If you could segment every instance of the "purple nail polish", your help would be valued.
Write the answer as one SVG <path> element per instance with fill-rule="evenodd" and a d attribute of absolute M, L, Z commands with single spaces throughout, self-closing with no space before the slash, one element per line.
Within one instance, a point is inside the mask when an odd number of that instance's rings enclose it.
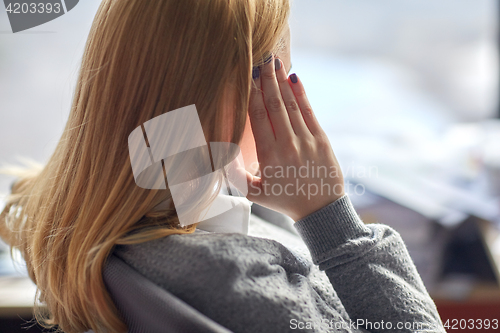
<path fill-rule="evenodd" d="M 281 69 L 281 63 L 280 59 L 276 58 L 275 61 L 275 69 L 276 71 L 280 69 Z"/>
<path fill-rule="evenodd" d="M 259 67 L 255 66 L 254 66 L 252 70 L 252 78 L 255 79 L 259 78 L 260 74 L 260 70 Z"/>
<path fill-rule="evenodd" d="M 291 82 L 293 83 L 297 83 L 298 79 L 297 81 L 297 75 L 294 73 L 290 75 Z"/>

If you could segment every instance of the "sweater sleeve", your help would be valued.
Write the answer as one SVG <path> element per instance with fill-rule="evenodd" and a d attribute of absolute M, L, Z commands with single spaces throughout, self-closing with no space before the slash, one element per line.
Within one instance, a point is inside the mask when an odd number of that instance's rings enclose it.
<path fill-rule="evenodd" d="M 348 196 L 344 196 L 294 224 L 308 248 L 314 263 L 325 272 L 353 321 L 368 331 L 387 332 L 445 332 L 435 305 L 424 286 L 422 281 L 400 235 L 393 229 L 388 226 L 380 224 L 365 225 L 358 216 L 353 207 Z"/>

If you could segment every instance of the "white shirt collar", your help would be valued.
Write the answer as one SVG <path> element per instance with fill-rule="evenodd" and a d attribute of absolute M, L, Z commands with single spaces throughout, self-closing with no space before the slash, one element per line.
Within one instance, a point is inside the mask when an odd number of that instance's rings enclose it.
<path fill-rule="evenodd" d="M 200 222 L 199 223 L 195 232 L 236 233 L 240 233 L 246 235 L 248 234 L 248 226 L 250 218 L 252 202 L 244 197 L 230 196 L 225 191 L 221 191 L 216 199 L 219 203 L 224 203 L 224 206 L 231 205 L 233 208 L 222 213 Z"/>

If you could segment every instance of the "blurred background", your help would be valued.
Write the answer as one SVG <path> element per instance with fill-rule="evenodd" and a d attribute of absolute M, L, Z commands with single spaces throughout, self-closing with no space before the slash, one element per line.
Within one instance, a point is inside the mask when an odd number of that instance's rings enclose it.
<path fill-rule="evenodd" d="M 344 172 L 348 191 L 359 213 L 366 223 L 387 223 L 400 232 L 427 287 L 437 304 L 443 319 L 497 319 L 500 312 L 500 194 L 499 27 L 500 9 L 496 0 L 294 0 L 290 23 L 292 34 L 292 70 L 303 80 L 311 103 L 330 140 Z M 0 163 L 16 163 L 18 157 L 25 156 L 44 163 L 50 156 L 62 132 L 69 110 L 83 49 L 99 0 L 80 1 L 76 8 L 56 20 L 20 33 L 12 34 L 4 7 L 0 7 Z M 0 332 L 16 332 L 21 318 L 30 319 L 35 288 L 26 277 L 22 264 L 13 265 L 5 245 L 0 243 Z M 0 193 L 7 193 L 13 178 L 0 175 Z"/>

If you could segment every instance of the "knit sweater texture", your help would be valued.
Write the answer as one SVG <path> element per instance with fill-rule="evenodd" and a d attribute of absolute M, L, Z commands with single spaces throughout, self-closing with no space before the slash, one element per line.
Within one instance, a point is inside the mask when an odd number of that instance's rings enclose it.
<path fill-rule="evenodd" d="M 248 235 L 233 233 L 202 233 L 175 235 L 139 244 L 116 246 L 114 254 L 146 278 L 180 299 L 207 317 L 233 332 L 445 332 L 435 305 L 427 292 L 400 236 L 394 229 L 382 224 L 364 224 L 356 213 L 347 195 L 295 223 L 296 235 L 254 216 L 251 217 Z"/>

